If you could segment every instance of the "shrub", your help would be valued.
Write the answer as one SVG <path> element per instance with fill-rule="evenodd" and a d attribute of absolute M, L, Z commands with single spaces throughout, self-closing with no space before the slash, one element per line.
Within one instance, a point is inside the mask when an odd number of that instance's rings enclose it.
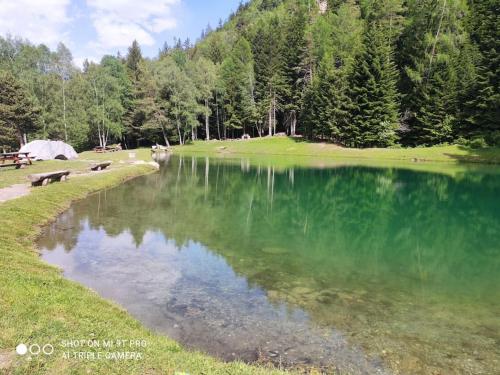
<path fill-rule="evenodd" d="M 498 130 L 493 132 L 488 136 L 487 141 L 489 145 L 494 146 L 500 146 L 500 130 Z"/>
<path fill-rule="evenodd" d="M 479 137 L 473 139 L 469 142 L 469 146 L 474 149 L 478 149 L 487 147 L 488 145 L 484 139 L 485 138 Z"/>

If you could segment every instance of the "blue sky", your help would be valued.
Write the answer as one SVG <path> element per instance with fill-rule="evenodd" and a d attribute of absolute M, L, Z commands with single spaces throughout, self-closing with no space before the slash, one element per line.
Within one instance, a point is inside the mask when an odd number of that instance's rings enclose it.
<path fill-rule="evenodd" d="M 171 46 L 174 35 L 184 40 L 187 36 L 194 42 L 209 22 L 213 28 L 218 25 L 219 18 L 225 20 L 230 13 L 237 8 L 240 0 L 217 0 L 211 1 L 193 0 L 0 0 L 0 35 L 4 36 L 9 34 L 26 38 L 36 44 L 43 43 L 54 49 L 61 40 L 71 49 L 76 64 L 80 66 L 85 57 L 98 62 L 104 54 L 116 54 L 119 50 L 123 55 L 134 38 L 138 40 L 146 56 L 154 57 L 166 40 Z"/>

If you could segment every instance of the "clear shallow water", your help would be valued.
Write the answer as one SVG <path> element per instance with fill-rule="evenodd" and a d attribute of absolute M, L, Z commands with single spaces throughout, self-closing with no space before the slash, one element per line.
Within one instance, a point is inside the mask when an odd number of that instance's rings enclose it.
<path fill-rule="evenodd" d="M 148 326 L 185 344 L 228 360 L 268 361 L 289 366 L 316 366 L 328 371 L 335 369 L 356 374 L 496 374 L 500 366 L 500 174 L 464 173 L 458 177 L 393 169 L 341 166 L 337 168 L 279 168 L 271 163 L 172 156 L 157 175 L 144 176 L 76 203 L 47 228 L 39 242 L 44 260 L 62 267 L 66 276 L 92 288 L 105 297 L 115 300 Z"/>

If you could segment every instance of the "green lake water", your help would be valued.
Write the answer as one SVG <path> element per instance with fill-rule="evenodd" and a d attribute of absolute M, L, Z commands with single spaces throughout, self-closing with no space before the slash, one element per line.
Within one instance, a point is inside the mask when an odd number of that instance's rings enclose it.
<path fill-rule="evenodd" d="M 269 160 L 228 159 L 172 156 L 165 160 L 159 173 L 139 178 L 76 203 L 45 230 L 39 242 L 44 260 L 60 266 L 67 277 L 90 287 L 105 297 L 118 302 L 148 327 L 166 334 L 190 348 L 199 349 L 226 360 L 263 361 L 292 368 L 314 366 L 327 373 L 386 374 L 500 374 L 500 173 L 475 171 L 446 175 L 391 168 L 375 168 L 342 164 L 321 168 L 283 167 Z"/>

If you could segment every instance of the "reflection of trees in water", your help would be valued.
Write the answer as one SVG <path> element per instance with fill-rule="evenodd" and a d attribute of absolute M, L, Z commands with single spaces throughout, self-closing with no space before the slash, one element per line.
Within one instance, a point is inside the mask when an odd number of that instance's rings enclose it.
<path fill-rule="evenodd" d="M 38 241 L 38 246 L 50 250 L 54 250 L 60 243 L 66 252 L 70 252 L 77 244 L 79 234 L 83 228 L 81 220 L 81 215 L 72 207 L 60 215 L 53 224 L 43 228 L 41 235 Z"/>
<path fill-rule="evenodd" d="M 271 164 L 262 163 L 252 166 L 247 159 L 227 161 L 190 157 L 172 157 L 160 172 L 95 195 L 77 204 L 54 224 L 78 228 L 65 233 L 54 232 L 53 242 L 63 242 L 68 249 L 74 246 L 80 227 L 79 220 L 87 218 L 91 228 L 103 228 L 112 237 L 129 230 L 138 246 L 147 230 L 159 230 L 180 247 L 193 239 L 224 257 L 236 272 L 267 291 L 270 300 L 285 300 L 308 311 L 317 323 L 340 327 L 355 341 L 365 346 L 369 351 L 391 349 L 394 360 L 434 352 L 432 360 L 442 369 L 470 359 L 462 347 L 463 337 L 477 337 L 470 341 L 486 355 L 496 355 L 485 336 L 477 335 L 481 321 L 474 322 L 477 312 L 490 320 L 489 324 L 498 328 L 498 320 L 492 320 L 492 306 L 498 298 L 500 247 L 500 200 L 497 195 L 500 178 L 496 175 L 465 174 L 458 178 L 403 170 L 344 167 L 325 169 L 277 169 Z M 456 355 L 454 363 L 438 355 Z M 483 359 L 486 373 L 492 363 Z M 429 370 L 425 364 L 419 364 L 421 371 Z M 436 347 L 446 348 L 441 351 L 433 351 Z"/>
<path fill-rule="evenodd" d="M 126 230 L 131 232 L 138 246 L 147 230 L 160 230 L 180 246 L 193 239 L 222 254 L 239 259 L 235 268 L 245 274 L 245 265 L 254 270 L 256 262 L 292 275 L 303 273 L 347 274 L 353 270 L 361 270 L 365 277 L 388 279 L 388 274 L 417 280 L 461 284 L 461 280 L 491 282 L 496 280 L 483 277 L 479 271 L 492 273 L 498 270 L 500 219 L 500 201 L 495 194 L 500 181 L 496 175 L 465 175 L 456 180 L 447 176 L 392 169 L 376 169 L 353 167 L 343 167 L 335 169 L 275 169 L 270 163 L 251 167 L 246 158 L 230 162 L 191 157 L 173 157 L 159 173 L 108 191 L 101 192 L 78 204 L 61 216 L 51 228 L 53 241 L 65 243 L 68 250 L 76 240 L 75 230 L 60 230 L 77 226 L 82 217 L 87 217 L 91 228 L 103 227 L 108 235 L 116 236 Z"/>

